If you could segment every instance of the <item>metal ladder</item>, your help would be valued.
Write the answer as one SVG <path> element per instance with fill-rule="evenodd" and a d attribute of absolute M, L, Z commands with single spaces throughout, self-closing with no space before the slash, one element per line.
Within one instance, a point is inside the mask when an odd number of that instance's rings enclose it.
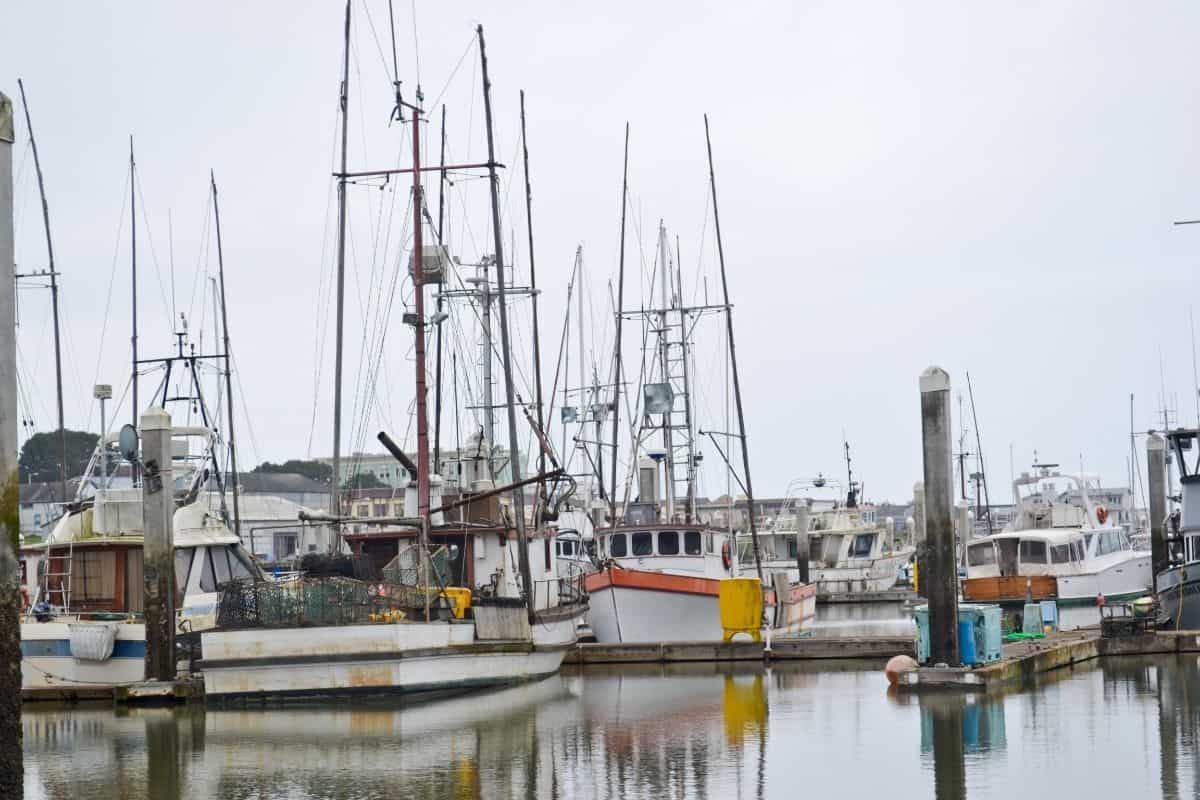
<path fill-rule="evenodd" d="M 31 609 L 40 602 L 44 602 L 54 605 L 51 599 L 53 595 L 58 594 L 61 601 L 60 607 L 63 612 L 69 612 L 73 578 L 73 550 L 74 538 L 67 542 L 67 551 L 65 556 L 54 556 L 52 546 L 48 546 L 46 552 L 46 569 L 43 573 L 38 595 L 31 605 Z M 61 562 L 65 557 L 65 570 L 58 572 L 50 572 L 56 558 Z M 54 578 L 58 579 L 57 586 L 52 585 Z M 84 579 L 86 584 L 86 569 Z"/>

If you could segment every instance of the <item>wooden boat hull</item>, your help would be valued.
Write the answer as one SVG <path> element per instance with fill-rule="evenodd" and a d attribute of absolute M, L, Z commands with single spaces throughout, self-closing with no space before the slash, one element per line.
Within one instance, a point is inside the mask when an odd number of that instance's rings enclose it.
<path fill-rule="evenodd" d="M 988 603 L 1012 603 L 1025 602 L 1032 595 L 1032 601 L 1053 600 L 1058 599 L 1058 586 L 1055 576 L 1021 576 L 1000 576 L 969 578 L 961 581 L 961 591 L 963 599 L 969 602 Z"/>

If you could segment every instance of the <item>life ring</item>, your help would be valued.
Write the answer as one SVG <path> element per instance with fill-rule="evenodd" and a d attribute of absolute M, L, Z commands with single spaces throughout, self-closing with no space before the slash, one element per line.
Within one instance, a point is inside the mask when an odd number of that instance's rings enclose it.
<path fill-rule="evenodd" d="M 1109 515 L 1107 510 L 1103 505 L 1096 507 L 1096 516 L 1099 524 L 1103 525 L 1106 521 Z"/>
<path fill-rule="evenodd" d="M 727 539 L 723 542 L 721 550 L 722 560 L 724 567 L 727 571 L 731 569 L 732 563 L 732 551 L 731 542 Z"/>

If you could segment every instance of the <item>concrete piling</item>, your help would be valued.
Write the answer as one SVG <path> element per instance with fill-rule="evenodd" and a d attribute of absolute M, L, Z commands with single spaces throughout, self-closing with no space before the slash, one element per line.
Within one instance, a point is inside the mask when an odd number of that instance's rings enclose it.
<path fill-rule="evenodd" d="M 923 458 L 925 536 L 924 561 L 921 565 L 920 581 L 929 605 L 930 645 L 931 662 L 959 665 L 959 652 L 957 607 L 957 573 L 953 511 L 952 435 L 949 374 L 937 367 L 930 367 L 921 374 L 919 382 L 921 401 Z"/>
<path fill-rule="evenodd" d="M 175 679 L 176 665 L 174 636 L 175 624 L 175 585 L 172 523 L 175 507 L 171 444 L 171 417 L 163 408 L 152 407 L 141 415 L 143 474 L 144 553 L 143 557 L 144 605 L 146 636 L 145 676 L 147 680 L 170 681 Z"/>
<path fill-rule="evenodd" d="M 1169 567 L 1170 555 L 1166 529 L 1167 506 L 1166 469 L 1166 451 L 1164 438 L 1156 433 L 1150 433 L 1146 441 L 1147 460 L 1149 520 L 1151 536 L 1152 570 L 1155 577 Z"/>
<path fill-rule="evenodd" d="M 15 138 L 12 103 L 9 97 L 0 92 L 0 529 L 0 680 L 0 797 L 21 797 L 23 793 L 23 764 L 21 712 L 21 668 L 19 570 L 17 551 L 19 544 L 19 478 L 17 472 L 17 402 L 12 149 Z"/>

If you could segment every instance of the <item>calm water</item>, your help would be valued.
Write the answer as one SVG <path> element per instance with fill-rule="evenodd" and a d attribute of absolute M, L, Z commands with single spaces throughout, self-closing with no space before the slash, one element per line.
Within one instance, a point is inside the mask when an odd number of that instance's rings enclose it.
<path fill-rule="evenodd" d="M 1084 797 L 1094 800 L 1200 796 L 1197 750 L 1200 727 L 1200 664 L 1194 657 L 1114 661 L 1062 673 L 1025 692 L 987 700 L 945 695 L 920 699 L 890 697 L 880 670 L 832 664 L 721 668 L 711 665 L 572 671 L 538 684 L 402 709 L 360 708 L 246 711 L 72 709 L 35 711 L 25 714 L 27 797 L 32 798 L 460 798 L 774 798 L 817 797 L 942 798 Z"/>

